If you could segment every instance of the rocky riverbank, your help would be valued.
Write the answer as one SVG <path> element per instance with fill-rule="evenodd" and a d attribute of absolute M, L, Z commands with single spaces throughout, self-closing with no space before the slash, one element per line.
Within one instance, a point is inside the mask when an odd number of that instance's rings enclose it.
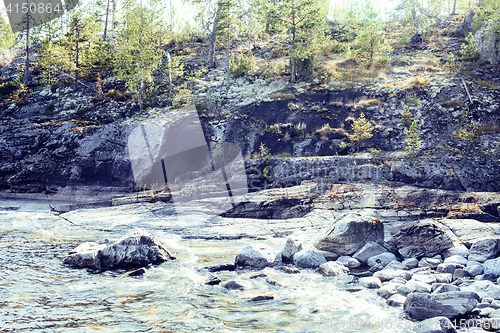
<path fill-rule="evenodd" d="M 481 199 L 485 206 L 500 207 L 496 193 L 468 193 L 467 203 L 461 203 L 455 198 L 449 197 L 450 192 L 406 187 L 392 194 L 384 206 L 373 205 L 369 209 L 368 199 L 378 198 L 375 186 L 366 186 L 362 189 L 350 189 L 341 205 L 329 196 L 332 192 L 318 193 L 315 183 L 290 188 L 267 190 L 247 195 L 234 210 L 226 213 L 224 217 L 211 215 L 206 209 L 214 204 L 209 200 L 201 201 L 191 207 L 185 206 L 178 212 L 176 225 L 163 225 L 162 229 L 189 239 L 251 239 L 251 244 L 235 254 L 234 261 L 207 267 L 201 271 L 206 277 L 206 285 L 235 291 L 251 289 L 253 279 L 263 279 L 277 288 L 286 288 L 267 276 L 270 268 L 280 274 L 302 274 L 315 271 L 353 294 L 367 289 L 386 299 L 387 304 L 400 309 L 412 320 L 421 322 L 421 332 L 430 332 L 438 326 L 442 331 L 455 332 L 455 328 L 473 328 L 477 331 L 497 329 L 500 318 L 500 228 L 497 223 L 481 222 L 466 215 L 459 219 L 457 213 L 460 206 Z M 420 191 L 424 191 L 426 200 L 435 202 L 437 207 L 445 207 L 441 201 L 447 198 L 456 206 L 438 218 L 422 207 L 409 206 L 404 213 L 396 208 L 398 200 L 412 193 L 418 196 Z M 149 217 L 143 218 L 141 224 L 153 225 L 175 209 L 171 202 L 159 202 L 120 206 L 122 212 L 131 211 L 155 212 Z M 102 249 L 80 246 L 66 257 L 65 262 L 75 267 L 104 268 L 99 265 L 74 259 L 80 257 L 99 257 Z M 93 216 L 104 218 L 116 211 L 117 207 L 71 211 L 60 215 L 78 225 Z M 139 269 L 130 273 L 134 276 L 147 273 L 147 264 L 129 265 Z M 233 271 L 254 271 L 245 278 L 232 279 Z M 255 301 L 273 300 L 271 294 L 255 295 Z M 125 250 L 121 252 L 141 256 L 149 251 Z M 127 236 L 113 244 L 102 244 L 102 248 L 116 248 Z M 357 190 L 367 197 L 352 198 Z M 490 218 L 498 218 L 498 212 Z M 333 193 L 341 194 L 340 188 Z M 281 250 L 275 249 L 281 243 Z"/>

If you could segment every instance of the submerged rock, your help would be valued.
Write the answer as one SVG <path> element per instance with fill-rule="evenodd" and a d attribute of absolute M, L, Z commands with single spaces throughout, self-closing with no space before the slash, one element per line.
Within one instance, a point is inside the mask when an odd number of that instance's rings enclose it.
<path fill-rule="evenodd" d="M 272 249 L 266 245 L 249 245 L 242 250 L 235 258 L 235 264 L 238 266 L 249 266 L 253 267 L 262 268 L 273 265 L 276 254 L 273 249 Z"/>
<path fill-rule="evenodd" d="M 297 267 L 306 268 L 317 268 L 321 265 L 327 262 L 323 255 L 317 251 L 313 248 L 308 248 L 310 249 L 305 249 L 298 252 L 294 255 L 294 263 Z"/>
<path fill-rule="evenodd" d="M 349 268 L 344 266 L 341 262 L 337 262 L 329 261 L 319 266 L 320 273 L 326 276 L 343 276 L 348 274 L 349 272 Z"/>
<path fill-rule="evenodd" d="M 227 263 L 225 264 L 221 264 L 208 267 L 207 270 L 210 272 L 229 271 L 233 271 L 236 269 L 236 265 L 233 263 Z"/>
<path fill-rule="evenodd" d="M 145 230 L 140 227 L 131 231 L 117 241 L 109 245 L 93 243 L 85 243 L 72 250 L 64 259 L 64 264 L 77 268 L 105 269 L 126 268 L 134 268 L 143 267 L 152 264 L 156 264 L 175 259 L 163 245 Z"/>
<path fill-rule="evenodd" d="M 205 282 L 206 285 L 216 285 L 220 284 L 221 280 L 217 275 L 211 274 L 207 279 Z"/>
<path fill-rule="evenodd" d="M 223 287 L 229 290 L 243 290 L 248 288 L 249 286 L 249 284 L 244 282 L 245 281 L 237 280 L 230 280 L 223 285 Z"/>

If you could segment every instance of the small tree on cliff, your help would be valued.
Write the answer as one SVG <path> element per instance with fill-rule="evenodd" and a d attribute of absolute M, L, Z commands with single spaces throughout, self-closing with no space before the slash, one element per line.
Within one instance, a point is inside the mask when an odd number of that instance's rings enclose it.
<path fill-rule="evenodd" d="M 291 83 L 296 82 L 297 70 L 299 66 L 303 71 L 312 71 L 312 66 L 314 58 L 318 53 L 324 49 L 327 39 L 327 33 L 326 17 L 328 9 L 328 3 L 323 0 L 283 0 L 267 7 L 269 23 L 274 25 L 273 30 L 283 32 L 290 35 L 289 53 L 291 58 Z M 300 66 L 296 65 L 300 62 Z"/>
<path fill-rule="evenodd" d="M 118 39 L 115 50 L 115 63 L 118 76 L 126 78 L 128 87 L 132 90 L 138 90 L 139 103 L 141 111 L 145 93 L 152 81 L 153 71 L 157 69 L 161 64 L 163 52 L 159 47 L 161 35 L 163 34 L 161 18 L 155 10 L 149 9 L 141 3 L 130 3 L 125 12 L 122 21 L 122 28 L 117 32 Z"/>
<path fill-rule="evenodd" d="M 367 139 L 371 138 L 374 135 L 372 134 L 373 128 L 371 122 L 366 120 L 363 112 L 358 119 L 353 121 L 352 128 L 354 132 L 352 135 L 348 135 L 348 137 L 351 142 L 349 145 L 343 142 L 341 144 L 341 149 L 353 144 L 356 145 L 357 150 L 359 153 L 359 148 L 365 143 Z"/>

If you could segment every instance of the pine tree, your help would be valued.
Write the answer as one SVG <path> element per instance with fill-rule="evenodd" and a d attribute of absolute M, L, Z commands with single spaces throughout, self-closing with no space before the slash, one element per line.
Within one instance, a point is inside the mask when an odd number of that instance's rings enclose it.
<path fill-rule="evenodd" d="M 71 66 L 75 73 L 75 78 L 74 87 L 77 88 L 80 75 L 80 64 L 85 61 L 82 50 L 90 47 L 97 40 L 96 33 L 99 26 L 93 17 L 89 16 L 84 16 L 82 10 L 76 10 L 72 15 L 70 20 L 69 29 L 65 39 L 65 44 L 75 64 Z"/>
<path fill-rule="evenodd" d="M 368 66 L 373 63 L 375 55 L 382 52 L 391 51 L 390 45 L 384 43 L 385 36 L 382 30 L 382 24 L 381 22 L 365 19 L 360 22 L 356 29 L 356 44 L 354 50 L 356 60 L 367 64 Z"/>
<path fill-rule="evenodd" d="M 157 11 L 148 8 L 140 3 L 135 2 L 130 4 L 126 9 L 122 21 L 122 27 L 117 34 L 117 40 L 115 51 L 115 67 L 120 77 L 126 78 L 129 89 L 138 91 L 139 103 L 142 112 L 143 99 L 150 82 L 152 82 L 152 77 L 153 71 L 161 65 L 162 59 L 164 52 L 159 47 L 159 42 L 162 34 L 164 33 L 161 18 Z"/>
<path fill-rule="evenodd" d="M 271 22 L 276 30 L 283 32 L 288 33 L 291 41 L 289 46 L 291 61 L 291 82 L 296 83 L 297 63 L 300 62 L 303 72 L 311 71 L 314 58 L 324 47 L 327 39 L 326 34 L 327 28 L 326 24 L 327 6 L 327 2 L 322 0 L 283 0 L 275 3 L 276 5 L 268 7 Z"/>
<path fill-rule="evenodd" d="M 209 52 L 207 62 L 208 60 L 208 67 L 213 68 L 215 67 L 215 62 L 214 58 L 215 54 L 215 48 L 217 40 L 217 37 L 230 36 L 231 32 L 231 28 L 235 19 L 233 10 L 235 6 L 234 0 L 217 0 L 216 4 L 216 8 L 215 12 L 213 16 L 213 20 L 212 29 L 210 35 Z"/>
<path fill-rule="evenodd" d="M 15 39 L 15 35 L 12 31 L 9 23 L 5 21 L 1 14 L 0 16 L 0 49 L 10 48 L 14 43 Z"/>
<path fill-rule="evenodd" d="M 405 133 L 406 137 L 405 140 L 406 145 L 405 150 L 409 151 L 412 156 L 413 156 L 420 150 L 420 146 L 422 142 L 422 140 L 420 140 L 420 130 L 418 129 L 416 120 L 413 120 L 413 121 L 409 129 L 405 127 Z"/>
<path fill-rule="evenodd" d="M 361 113 L 360 117 L 356 120 L 353 121 L 352 128 L 354 132 L 352 135 L 348 135 L 349 140 L 357 146 L 357 151 L 359 151 L 360 146 L 368 139 L 372 137 L 373 126 L 372 126 L 371 122 L 366 120 L 364 113 Z"/>

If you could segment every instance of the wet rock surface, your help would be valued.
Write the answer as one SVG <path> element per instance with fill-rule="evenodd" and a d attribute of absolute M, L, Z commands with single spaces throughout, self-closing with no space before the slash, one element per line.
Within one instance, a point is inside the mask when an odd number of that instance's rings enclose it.
<path fill-rule="evenodd" d="M 79 246 L 73 250 L 64 258 L 64 264 L 77 268 L 87 268 L 99 270 L 104 269 L 131 268 L 145 266 L 152 264 L 156 264 L 175 259 L 164 246 L 160 243 L 150 234 L 143 229 L 138 228 L 129 232 L 119 240 L 109 245 L 99 245 L 95 243 L 86 243 Z"/>

